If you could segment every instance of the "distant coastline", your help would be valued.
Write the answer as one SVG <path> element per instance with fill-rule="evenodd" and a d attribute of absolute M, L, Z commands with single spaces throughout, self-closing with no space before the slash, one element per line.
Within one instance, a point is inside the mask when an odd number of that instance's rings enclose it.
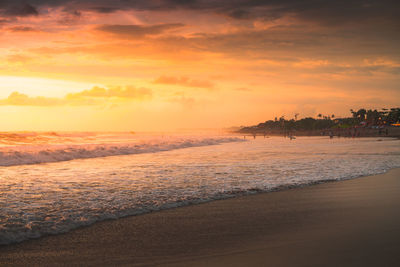
<path fill-rule="evenodd" d="M 335 137 L 389 137 L 400 138 L 400 127 L 395 127 L 390 126 L 380 129 L 366 127 L 352 128 L 344 130 L 342 129 L 334 129 L 312 130 L 295 130 L 288 132 L 284 130 L 280 130 L 270 129 L 266 131 L 250 131 L 246 129 L 241 129 L 235 132 L 237 134 L 241 134 L 244 136 L 251 136 L 249 137 L 258 136 L 266 136 L 264 137 L 273 136 L 329 136 L 331 135 Z"/>
<path fill-rule="evenodd" d="M 308 117 L 297 120 L 298 113 L 293 119 L 285 119 L 284 115 L 278 119 L 277 117 L 273 120 L 266 121 L 257 125 L 240 127 L 235 133 L 253 136 L 268 136 L 272 135 L 277 136 L 303 136 L 358 137 L 395 137 L 400 138 L 400 108 L 390 108 L 392 109 L 372 110 L 361 109 L 357 111 L 350 110 L 353 117 L 339 118 L 335 118 L 335 115 L 324 116 L 320 114 L 316 118 Z"/>

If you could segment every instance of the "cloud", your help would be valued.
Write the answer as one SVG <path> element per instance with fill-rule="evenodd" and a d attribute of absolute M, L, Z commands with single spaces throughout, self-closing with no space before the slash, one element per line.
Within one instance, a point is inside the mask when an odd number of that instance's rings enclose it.
<path fill-rule="evenodd" d="M 62 25 L 68 25 L 79 24 L 79 21 L 82 15 L 81 12 L 75 9 L 66 9 L 64 8 L 57 22 Z"/>
<path fill-rule="evenodd" d="M 75 31 L 75 35 L 62 35 L 66 38 L 78 38 L 88 31 L 86 45 L 59 48 L 54 44 L 42 44 L 62 53 L 79 53 L 96 56 L 102 54 L 104 58 L 118 57 L 128 59 L 145 57 L 158 60 L 182 58 L 200 57 L 207 53 L 215 53 L 229 57 L 253 59 L 257 60 L 270 55 L 286 54 L 288 58 L 311 57 L 326 59 L 337 58 L 345 58 L 351 53 L 352 58 L 381 55 L 398 57 L 399 38 L 397 33 L 400 26 L 399 2 L 384 0 L 380 1 L 376 0 L 365 1 L 357 0 L 320 1 L 298 0 L 259 0 L 211 1 L 207 0 L 187 1 L 167 1 L 163 0 L 131 1 L 118 0 L 114 1 L 98 0 L 67 1 L 61 0 L 32 0 L 28 2 L 37 8 L 43 16 L 49 16 L 40 28 L 49 33 L 67 30 L 71 33 Z M 70 21 L 74 23 L 74 28 L 64 24 L 55 26 L 50 23 L 55 19 L 60 22 L 60 10 L 69 10 L 83 14 L 81 18 L 71 15 Z M 132 41 L 146 37 L 152 37 L 152 42 L 143 42 L 133 45 L 126 40 Z M 14 1 L 0 1 L 0 9 L 9 9 Z M 110 39 L 105 40 L 98 37 L 99 32 L 109 34 Z M 133 19 L 150 24 L 145 25 L 129 24 Z M 231 17 L 221 22 L 220 15 Z M 181 32 L 177 33 L 184 25 L 191 25 Z M 231 25 L 241 25 L 230 31 Z M 180 18 L 179 14 L 190 14 Z M 121 39 L 119 44 L 115 43 L 117 38 Z M 268 20 L 278 20 L 272 24 Z M 176 21 L 185 23 L 167 23 Z M 132 10 L 141 11 L 136 14 Z M 100 43 L 111 40 L 114 42 Z M 111 14 L 116 11 L 122 13 Z M 166 24 L 157 24 L 161 21 Z M 162 33 L 171 33 L 166 36 Z M 97 15 L 92 12 L 102 13 Z"/>
<path fill-rule="evenodd" d="M 184 26 L 184 24 L 178 23 L 172 23 L 170 24 L 144 25 L 102 25 L 97 27 L 96 29 L 104 32 L 113 34 L 121 37 L 130 38 L 138 38 L 145 37 L 151 35 L 157 35 L 165 32 L 169 30 L 176 29 Z"/>
<path fill-rule="evenodd" d="M 9 31 L 16 32 L 36 32 L 37 30 L 35 28 L 27 26 L 16 26 L 9 28 Z"/>
<path fill-rule="evenodd" d="M 19 54 L 12 54 L 8 56 L 7 55 L 6 60 L 10 63 L 22 63 L 20 64 L 26 63 L 32 60 L 34 58 L 25 55 Z"/>
<path fill-rule="evenodd" d="M 102 104 L 106 101 L 121 100 L 146 100 L 152 98 L 152 90 L 145 88 L 136 88 L 132 86 L 127 86 L 125 87 L 115 87 L 107 89 L 99 87 L 94 87 L 91 89 L 76 93 L 71 93 L 62 98 L 56 98 L 40 96 L 32 97 L 18 92 L 14 92 L 4 99 L 0 99 L 0 105 L 15 106 L 34 106 L 43 107 L 67 105 L 89 105 Z"/>
<path fill-rule="evenodd" d="M 119 8 L 104 6 L 95 6 L 97 7 L 92 7 L 91 9 L 96 12 L 106 14 L 112 13 L 117 11 L 121 9 Z"/>
<path fill-rule="evenodd" d="M 152 97 L 152 91 L 147 88 L 137 88 L 132 86 L 128 86 L 124 88 L 122 87 L 114 87 L 107 89 L 100 87 L 96 86 L 89 90 L 85 90 L 81 92 L 75 93 L 71 93 L 66 96 L 66 99 L 70 99 L 70 100 L 74 99 L 85 98 L 114 98 L 135 99 L 146 99 Z"/>
<path fill-rule="evenodd" d="M 191 79 L 187 77 L 179 77 L 165 76 L 161 76 L 154 81 L 155 84 L 159 84 L 174 85 L 189 87 L 201 88 L 212 89 L 214 88 L 214 84 L 208 81 Z"/>
<path fill-rule="evenodd" d="M 29 4 L 16 3 L 11 1 L 3 1 L 3 4 L 0 5 L 0 11 L 4 16 L 11 17 L 21 17 L 34 16 L 38 16 L 39 14 L 37 8 Z"/>
<path fill-rule="evenodd" d="M 325 1 L 295 0 L 220 0 L 149 0 L 145 1 L 141 0 L 82 0 L 78 1 L 62 0 L 30 0 L 28 4 L 18 0 L 1 0 L 0 5 L 9 15 L 38 15 L 37 8 L 54 7 L 58 7 L 73 8 L 77 10 L 90 11 L 94 11 L 100 13 L 111 13 L 120 10 L 155 11 L 161 11 L 184 10 L 198 12 L 219 14 L 227 16 L 233 19 L 254 19 L 273 20 L 288 16 L 295 17 L 302 20 L 313 21 L 322 24 L 334 26 L 351 23 L 362 24 L 366 22 L 373 24 L 377 22 L 381 22 L 385 23 L 390 21 L 399 25 L 400 2 L 391 0 L 347 0 Z"/>
<path fill-rule="evenodd" d="M 31 97 L 27 95 L 18 92 L 14 92 L 10 94 L 8 98 L 4 99 L 0 99 L 0 105 L 4 105 L 23 106 L 51 106 L 62 105 L 66 103 L 63 99 L 55 98 L 42 97 L 42 96 L 35 97 Z"/>

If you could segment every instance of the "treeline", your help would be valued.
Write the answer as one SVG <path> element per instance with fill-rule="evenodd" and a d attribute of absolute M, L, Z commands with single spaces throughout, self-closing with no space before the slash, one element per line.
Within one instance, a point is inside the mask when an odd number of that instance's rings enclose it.
<path fill-rule="evenodd" d="M 297 119 L 298 114 L 295 115 L 295 118 L 289 119 L 285 119 L 284 116 L 267 121 L 254 126 L 242 127 L 238 132 L 245 133 L 254 133 L 277 132 L 306 131 L 325 130 L 329 129 L 342 128 L 365 127 L 378 126 L 384 127 L 400 122 L 400 108 L 390 108 L 392 109 L 372 110 L 360 109 L 356 111 L 350 110 L 352 116 L 344 118 L 335 118 L 335 115 L 330 115 L 324 116 L 320 114 L 315 118 L 310 117 L 299 119 Z"/>
<path fill-rule="evenodd" d="M 362 109 L 357 110 L 359 111 L 349 110 L 351 111 L 353 120 L 354 118 L 354 124 L 364 122 L 368 124 L 369 125 L 389 125 L 397 123 L 399 123 L 400 119 L 400 108 L 393 108 L 389 109 L 382 109 L 381 111 L 368 109 L 370 110 Z"/>

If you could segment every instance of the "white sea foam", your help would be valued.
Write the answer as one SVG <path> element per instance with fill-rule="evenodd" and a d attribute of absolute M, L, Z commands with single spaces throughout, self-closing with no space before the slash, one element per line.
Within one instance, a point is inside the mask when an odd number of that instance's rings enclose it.
<path fill-rule="evenodd" d="M 233 141 L 226 137 L 180 137 L 156 139 L 152 137 L 132 140 L 128 146 L 125 138 L 109 138 L 118 140 L 105 149 L 100 149 L 99 144 L 84 145 L 87 152 L 77 151 L 77 155 L 100 154 L 105 156 L 124 151 L 143 151 L 152 152 L 170 150 L 162 153 L 147 153 L 66 161 L 47 164 L 20 165 L 0 168 L 0 244 L 8 244 L 46 235 L 66 232 L 79 226 L 91 224 L 97 221 L 132 215 L 246 194 L 271 191 L 323 182 L 355 178 L 361 176 L 382 173 L 392 168 L 400 167 L 400 140 L 386 139 L 378 142 L 377 138 L 354 139 L 299 138 L 294 141 L 282 138 L 257 139 L 246 142 L 233 142 L 215 146 L 210 145 Z M 44 160 L 49 161 L 45 153 Z M 49 155 L 54 156 L 53 150 Z M 189 149 L 175 149 L 186 147 Z"/>
<path fill-rule="evenodd" d="M 8 166 L 66 161 L 77 159 L 81 159 L 134 154 L 147 153 L 151 153 L 176 149 L 222 144 L 222 143 L 242 141 L 240 138 L 231 137 L 171 136 L 148 136 L 145 138 L 124 134 L 102 135 L 86 133 L 61 135 L 56 133 L 38 135 L 34 133 L 29 134 L 8 134 L 5 139 L 3 133 L 3 143 L 8 144 L 0 148 L 0 166 Z M 41 144 L 43 142 L 47 143 Z"/>

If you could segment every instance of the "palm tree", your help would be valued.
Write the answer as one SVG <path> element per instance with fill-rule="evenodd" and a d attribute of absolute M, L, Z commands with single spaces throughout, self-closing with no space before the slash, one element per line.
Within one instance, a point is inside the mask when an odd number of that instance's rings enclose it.
<path fill-rule="evenodd" d="M 364 109 L 359 109 L 357 112 L 358 117 L 362 120 L 365 120 L 365 115 L 366 117 L 367 111 Z"/>
<path fill-rule="evenodd" d="M 357 118 L 357 112 L 356 112 L 352 109 L 350 109 L 351 114 L 352 112 L 353 118 Z"/>

